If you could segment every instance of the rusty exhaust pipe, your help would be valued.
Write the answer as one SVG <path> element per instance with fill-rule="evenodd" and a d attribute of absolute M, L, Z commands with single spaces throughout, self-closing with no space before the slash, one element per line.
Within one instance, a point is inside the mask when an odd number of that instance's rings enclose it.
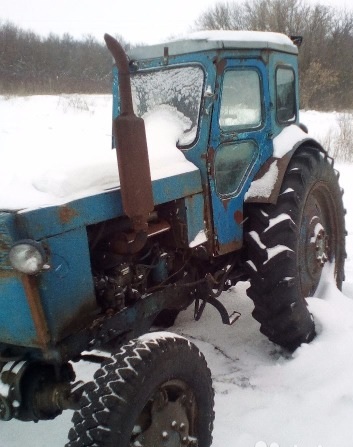
<path fill-rule="evenodd" d="M 120 115 L 113 122 L 113 132 L 117 147 L 118 170 L 119 171 L 122 201 L 125 214 L 130 218 L 134 232 L 139 236 L 135 238 L 136 244 L 141 245 L 142 241 L 141 232 L 145 234 L 147 240 L 148 218 L 149 214 L 153 211 L 154 207 L 150 169 L 145 128 L 143 119 L 136 116 L 133 109 L 129 65 L 128 59 L 124 50 L 118 41 L 106 33 L 104 37 L 106 44 L 114 59 L 118 69 L 118 76 L 121 105 Z"/>

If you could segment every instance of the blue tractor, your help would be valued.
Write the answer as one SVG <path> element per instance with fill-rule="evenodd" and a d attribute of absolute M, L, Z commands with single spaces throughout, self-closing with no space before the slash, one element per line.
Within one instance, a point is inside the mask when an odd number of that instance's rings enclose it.
<path fill-rule="evenodd" d="M 345 234 L 342 194 L 331 157 L 299 122 L 298 70 L 297 65 L 298 39 L 272 33 L 226 32 L 199 32 L 186 39 L 131 50 L 128 57 L 115 39 L 106 34 L 105 41 L 115 60 L 113 71 L 113 142 L 117 152 L 120 187 L 61 205 L 0 213 L 0 419 L 32 421 L 54 418 L 67 408 L 75 409 L 67 446 L 142 446 L 146 447 L 211 446 L 214 413 L 211 377 L 203 355 L 187 339 L 164 331 L 151 332 L 151 327 L 171 327 L 178 313 L 193 303 L 195 319 L 199 321 L 206 304 L 216 307 L 224 324 L 232 324 L 240 315 L 229 315 L 222 303 L 222 292 L 240 281 L 251 281 L 247 293 L 254 303 L 253 316 L 261 323 L 261 331 L 272 341 L 291 351 L 315 337 L 315 326 L 304 299 L 316 291 L 324 266 L 333 274 L 339 289 L 344 278 Z M 176 146 L 189 163 L 186 170 L 172 166 L 168 175 L 151 174 L 143 117 L 161 108 L 174 116 L 181 117 L 184 124 Z M 92 383 L 76 382 L 72 363 L 83 359 L 100 363 Z"/>

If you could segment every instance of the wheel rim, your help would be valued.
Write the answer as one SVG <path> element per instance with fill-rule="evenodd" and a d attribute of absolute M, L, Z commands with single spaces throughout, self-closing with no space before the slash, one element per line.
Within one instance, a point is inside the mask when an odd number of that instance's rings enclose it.
<path fill-rule="evenodd" d="M 197 414 L 197 409 L 195 397 L 192 391 L 183 381 L 177 380 L 172 380 L 161 385 L 144 407 L 136 421 L 131 435 L 130 444 L 131 447 L 186 447 L 190 446 L 197 447 L 198 443 L 195 434 L 195 425 Z"/>
<path fill-rule="evenodd" d="M 315 185 L 311 190 L 308 195 L 304 206 L 302 220 L 300 227 L 298 258 L 299 273 L 302 296 L 305 297 L 313 295 L 319 283 L 324 265 L 329 261 L 333 261 L 335 257 L 335 248 L 337 245 L 337 238 L 338 226 L 335 214 L 335 204 L 331 194 L 326 185 L 320 182 Z"/>

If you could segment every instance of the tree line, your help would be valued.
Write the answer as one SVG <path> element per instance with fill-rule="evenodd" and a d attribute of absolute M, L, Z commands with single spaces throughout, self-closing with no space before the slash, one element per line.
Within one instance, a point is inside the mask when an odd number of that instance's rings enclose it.
<path fill-rule="evenodd" d="M 192 27 L 196 30 L 204 29 L 270 31 L 303 36 L 303 44 L 299 51 L 299 59 L 302 107 L 323 110 L 335 109 L 340 110 L 353 109 L 353 11 L 343 11 L 320 4 L 312 5 L 302 0 L 237 0 L 239 1 L 217 3 L 200 15 Z M 78 41 L 67 33 L 61 37 L 52 34 L 44 38 L 31 31 L 25 31 L 10 23 L 0 23 L 0 95 L 17 94 L 92 93 L 107 93 L 111 91 L 111 73 L 112 59 L 104 44 L 99 42 L 92 35 Z M 117 36 L 127 49 L 129 45 L 121 36 Z"/>
<path fill-rule="evenodd" d="M 299 70 L 301 86 L 301 107 L 322 110 L 340 110 L 353 109 L 353 11 L 341 10 L 320 4 L 312 5 L 307 3 L 303 0 L 250 0 L 243 2 L 224 2 L 218 3 L 203 13 L 197 20 L 194 27 L 199 30 L 246 30 L 279 32 L 288 35 L 303 35 L 303 43 L 299 51 Z"/>
<path fill-rule="evenodd" d="M 92 36 L 87 36 L 81 40 L 74 39 L 71 35 L 65 33 L 62 37 L 52 34 L 44 38 L 31 31 L 24 30 L 10 23 L 0 24 L 0 94 L 6 95 L 19 94 L 27 95 L 32 94 L 79 93 L 105 93 L 111 91 L 111 80 L 112 58 L 105 45 L 100 43 Z M 119 38 L 127 48 L 129 46 L 123 39 Z"/>

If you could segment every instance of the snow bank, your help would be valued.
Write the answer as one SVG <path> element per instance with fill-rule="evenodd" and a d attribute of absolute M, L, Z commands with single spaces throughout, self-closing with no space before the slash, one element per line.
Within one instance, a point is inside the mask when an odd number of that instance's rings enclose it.
<path fill-rule="evenodd" d="M 119 186 L 118 170 L 115 151 L 111 150 L 111 96 L 68 95 L 70 96 L 36 96 L 24 98 L 10 98 L 0 97 L 0 117 L 1 121 L 0 140 L 0 209 L 16 209 L 40 207 L 62 203 Z M 151 166 L 152 179 L 162 178 L 196 169 L 194 165 L 187 161 L 176 145 L 179 135 L 187 124 L 184 117 L 170 108 L 157 110 L 146 117 L 146 129 Z"/>
<path fill-rule="evenodd" d="M 229 312 L 237 310 L 243 315 L 234 327 L 222 326 L 215 310 L 207 308 L 203 319 L 198 323 L 192 322 L 192 311 L 179 317 L 176 328 L 179 333 L 192 339 L 204 353 L 212 372 L 216 396 L 216 416 L 213 447 L 235 446 L 248 447 L 262 446 L 297 447 L 352 447 L 353 429 L 350 419 L 353 411 L 353 391 L 351 376 L 353 364 L 353 292 L 349 299 L 335 288 L 332 272 L 328 266 L 316 297 L 308 298 L 309 308 L 314 317 L 318 337 L 308 345 L 302 345 L 292 356 L 270 342 L 259 332 L 259 324 L 251 318 L 252 303 L 244 296 L 248 283 L 241 283 L 221 296 Z"/>
<path fill-rule="evenodd" d="M 342 114 L 337 112 L 321 112 L 309 110 L 308 111 L 302 110 L 300 112 L 300 121 L 304 123 L 308 128 L 310 134 L 322 144 L 327 149 L 327 143 L 335 137 L 339 132 L 339 121 Z"/>

